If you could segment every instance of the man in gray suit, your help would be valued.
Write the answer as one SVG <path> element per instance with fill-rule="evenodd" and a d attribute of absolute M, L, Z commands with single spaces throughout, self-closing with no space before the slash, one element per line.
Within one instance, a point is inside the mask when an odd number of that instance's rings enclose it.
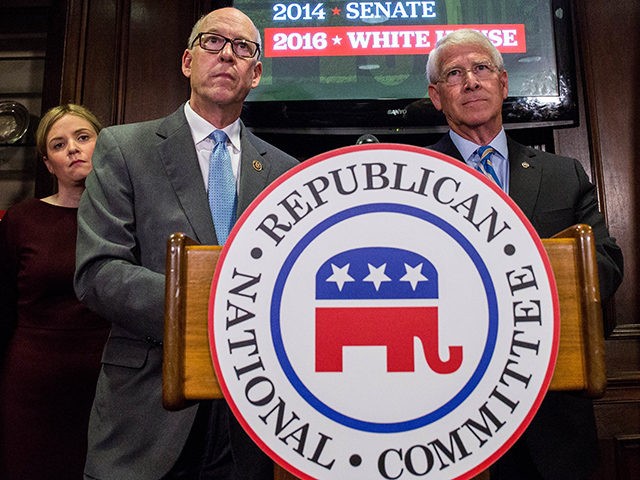
<path fill-rule="evenodd" d="M 525 214 L 541 237 L 549 237 L 574 224 L 583 223 L 591 226 L 595 235 L 601 294 L 603 299 L 610 297 L 622 281 L 623 260 L 620 249 L 609 235 L 604 218 L 599 211 L 594 188 L 578 160 L 550 154 L 521 145 L 506 136 L 502 122 L 502 104 L 508 93 L 508 78 L 501 55 L 485 36 L 474 30 L 460 30 L 441 39 L 429 56 L 427 67 L 429 96 L 436 108 L 444 113 L 451 130 L 437 144 L 427 147 L 458 159 L 494 178 L 496 183 L 507 192 Z M 597 458 L 597 438 L 592 404 L 589 399 L 566 393 L 549 392 L 533 420 L 518 442 L 491 468 L 491 480 L 562 479 L 584 479 L 594 469 Z M 490 165 L 479 166 L 482 162 L 480 147 L 491 146 Z"/>
<path fill-rule="evenodd" d="M 239 119 L 245 97 L 261 81 L 260 34 L 249 17 L 232 7 L 213 11 L 195 24 L 182 60 L 182 72 L 190 79 L 191 93 L 189 101 L 168 117 L 148 122 L 106 128 L 99 137 L 93 158 L 94 166 L 80 204 L 75 285 L 78 298 L 113 324 L 103 355 L 103 363 L 90 420 L 85 478 L 103 479 L 267 479 L 273 476 L 273 464 L 249 439 L 222 400 L 207 402 L 173 413 L 164 409 L 161 402 L 161 386 L 166 242 L 170 234 L 181 231 L 203 244 L 218 244 L 221 233 L 215 230 L 207 196 L 209 157 L 215 145 L 210 136 L 214 130 L 224 130 L 227 139 L 217 140 L 228 151 L 237 185 L 237 217 L 271 181 L 299 162 L 250 133 Z"/>

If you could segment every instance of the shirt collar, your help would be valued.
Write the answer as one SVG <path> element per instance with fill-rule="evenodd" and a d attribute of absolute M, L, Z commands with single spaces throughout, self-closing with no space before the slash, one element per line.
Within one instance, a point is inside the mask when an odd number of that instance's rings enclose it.
<path fill-rule="evenodd" d="M 449 133 L 451 139 L 461 154 L 463 159 L 468 163 L 475 152 L 481 146 L 464 138 L 452 130 L 450 130 Z M 503 158 L 507 159 L 508 157 L 507 137 L 503 127 L 493 140 L 491 140 L 490 144 Z"/>
<path fill-rule="evenodd" d="M 191 131 L 194 142 L 194 145 L 206 140 L 211 141 L 208 137 L 217 128 L 199 115 L 190 107 L 189 102 L 185 102 L 184 112 Z M 227 135 L 234 149 L 238 151 L 240 150 L 240 132 L 241 128 L 240 123 L 240 118 L 233 122 L 233 123 L 222 129 Z"/>

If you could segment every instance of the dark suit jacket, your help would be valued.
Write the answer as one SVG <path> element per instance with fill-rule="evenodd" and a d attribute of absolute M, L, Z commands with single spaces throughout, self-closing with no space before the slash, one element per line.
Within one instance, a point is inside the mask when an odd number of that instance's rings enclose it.
<path fill-rule="evenodd" d="M 622 280 L 623 262 L 621 250 L 609 235 L 604 219 L 598 208 L 594 185 L 590 183 L 584 169 L 577 160 L 551 154 L 527 147 L 508 138 L 508 149 L 510 173 L 509 194 L 530 221 L 541 238 L 549 237 L 574 224 L 583 223 L 592 226 L 596 242 L 598 269 L 602 299 L 606 299 L 614 293 Z M 575 395 L 549 392 L 533 420 L 516 447 L 525 447 L 539 472 L 546 479 L 583 479 L 594 467 L 597 460 L 597 438 L 592 404 L 591 400 Z M 462 161 L 464 160 L 447 133 L 438 143 L 428 147 Z"/>
<path fill-rule="evenodd" d="M 89 449 L 85 473 L 98 479 L 159 479 L 173 466 L 189 434 L 196 412 L 196 406 L 172 413 L 161 407 L 162 347 L 164 312 L 166 243 L 170 233 L 181 232 L 203 244 L 218 244 L 191 133 L 182 106 L 167 118 L 147 122 L 106 128 L 100 134 L 93 157 L 93 170 L 87 179 L 79 210 L 75 288 L 79 299 L 113 324 L 103 355 L 103 366 L 99 379 L 89 427 Z M 242 212 L 261 191 L 281 174 L 298 163 L 295 159 L 258 138 L 242 126 L 238 213 Z M 255 445 L 245 445 L 241 432 L 232 431 L 240 427 L 232 421 L 231 434 L 234 457 L 241 458 L 252 453 Z M 246 469 L 241 478 L 249 478 L 253 463 L 250 456 L 238 466 Z M 264 167 L 259 171 L 252 167 L 254 159 Z"/>

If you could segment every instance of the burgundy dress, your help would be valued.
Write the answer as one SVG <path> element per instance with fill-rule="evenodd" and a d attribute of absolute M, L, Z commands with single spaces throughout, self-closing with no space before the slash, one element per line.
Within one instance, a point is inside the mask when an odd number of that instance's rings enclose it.
<path fill-rule="evenodd" d="M 102 350 L 108 334 L 109 324 L 78 303 L 72 285 L 75 260 L 77 209 L 55 206 L 32 198 L 10 208 L 0 222 L 0 480 L 81 479 L 86 452 L 88 418 L 95 390 Z"/>

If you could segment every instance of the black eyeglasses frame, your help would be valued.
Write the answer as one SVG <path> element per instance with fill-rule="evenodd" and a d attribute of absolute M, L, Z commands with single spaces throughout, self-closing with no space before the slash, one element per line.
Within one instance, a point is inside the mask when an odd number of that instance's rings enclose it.
<path fill-rule="evenodd" d="M 260 44 L 256 42 L 242 38 L 238 38 L 232 39 L 214 32 L 201 32 L 196 35 L 191 43 L 190 47 L 192 50 L 197 42 L 200 47 L 207 52 L 218 53 L 224 49 L 227 43 L 230 44 L 233 52 L 237 57 L 247 59 L 260 57 L 261 49 Z M 213 49 L 207 48 L 203 45 L 202 38 L 206 35 L 210 35 L 218 37 L 225 40 L 222 47 L 218 49 Z M 254 45 L 256 49 L 251 56 L 242 55 L 236 51 L 236 46 L 241 43 L 246 43 Z"/>

